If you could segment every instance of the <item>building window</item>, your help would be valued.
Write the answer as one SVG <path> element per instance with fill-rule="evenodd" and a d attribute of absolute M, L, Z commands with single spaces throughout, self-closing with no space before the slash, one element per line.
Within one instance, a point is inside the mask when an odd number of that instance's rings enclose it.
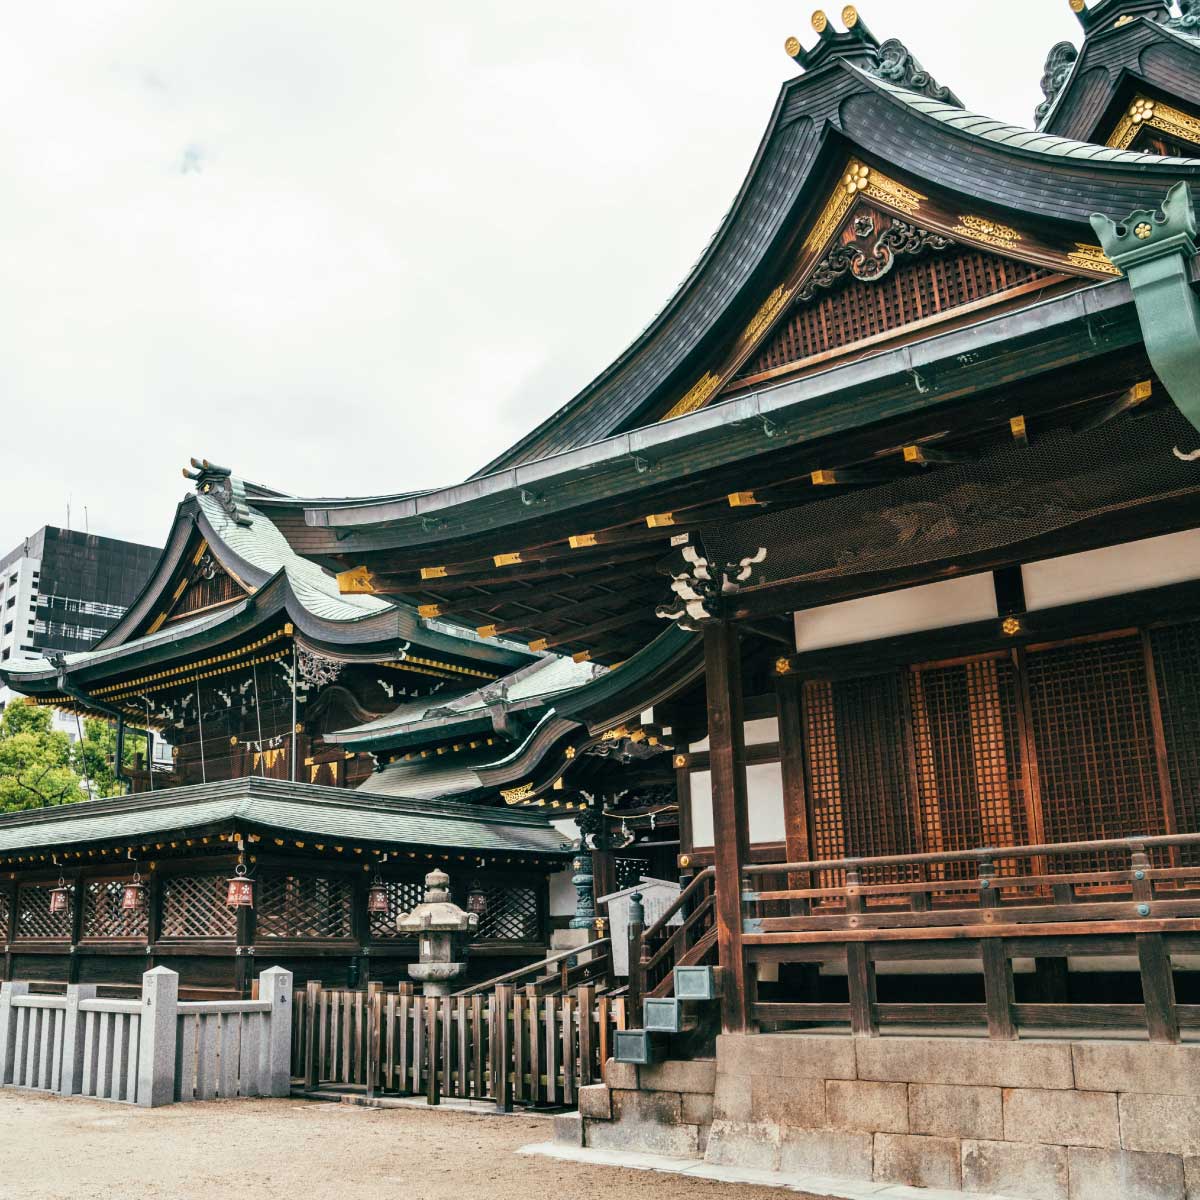
<path fill-rule="evenodd" d="M 13 629 L 13 621 L 9 621 L 4 624 L 3 629 L 3 634 L 6 635 L 11 634 Z"/>

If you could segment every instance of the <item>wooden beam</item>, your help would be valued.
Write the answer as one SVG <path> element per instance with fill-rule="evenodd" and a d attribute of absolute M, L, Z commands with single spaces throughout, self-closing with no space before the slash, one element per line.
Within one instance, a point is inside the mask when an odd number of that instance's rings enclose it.
<path fill-rule="evenodd" d="M 606 593 L 574 604 L 540 610 L 531 610 L 517 618 L 478 626 L 475 631 L 482 637 L 492 637 L 515 633 L 541 633 L 547 636 L 558 636 L 552 627 L 563 622 L 577 621 L 581 618 L 590 618 L 598 613 L 602 619 L 618 615 L 612 611 L 614 605 L 625 604 L 624 619 L 629 619 L 628 609 L 651 600 L 656 593 L 648 589 L 640 588 L 621 596 Z M 665 588 L 657 590 L 665 593 Z"/>
<path fill-rule="evenodd" d="M 1152 395 L 1152 382 L 1147 380 L 1139 382 L 1124 392 L 1119 397 L 1083 423 L 1075 427 L 1075 432 L 1083 432 L 1093 429 L 1109 422 L 1122 414 L 1131 410 L 1142 403 Z"/>
<path fill-rule="evenodd" d="M 1011 418 L 1009 423 L 1012 436 L 1015 443 L 1019 446 L 1023 447 L 1028 446 L 1029 442 L 1028 434 L 1026 424 L 1026 419 L 1024 415 L 1019 415 Z"/>
<path fill-rule="evenodd" d="M 811 471 L 810 480 L 814 486 L 858 486 L 883 484 L 891 481 L 891 477 L 882 473 L 856 468 L 840 468 L 836 469 L 823 469 Z"/>
<path fill-rule="evenodd" d="M 587 642 L 595 635 L 626 626 L 636 617 L 627 612 L 617 614 L 604 620 L 571 630 L 558 633 L 551 637 L 537 639 L 529 643 L 529 649 L 536 651 L 543 651 L 569 645 L 576 645 Z"/>
<path fill-rule="evenodd" d="M 742 939 L 741 867 L 749 858 L 749 841 L 746 782 L 744 763 L 744 729 L 739 638 L 736 627 L 725 621 L 715 621 L 704 626 L 704 642 L 715 850 L 714 854 L 717 934 L 722 984 L 722 1028 L 727 1033 L 747 1030 L 749 1015 L 747 966 Z"/>
<path fill-rule="evenodd" d="M 975 460 L 977 456 L 965 451 L 948 451 L 920 444 L 911 444 L 902 447 L 902 455 L 905 463 L 920 464 L 954 464 L 970 462 Z"/>

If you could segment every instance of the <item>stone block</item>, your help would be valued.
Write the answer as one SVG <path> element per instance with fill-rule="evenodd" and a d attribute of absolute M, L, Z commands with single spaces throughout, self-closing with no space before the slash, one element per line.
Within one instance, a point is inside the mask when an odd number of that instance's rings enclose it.
<path fill-rule="evenodd" d="M 780 1139 L 780 1171 L 788 1175 L 818 1175 L 866 1180 L 872 1177 L 873 1143 L 872 1134 L 843 1131 L 811 1130 L 783 1128 Z"/>
<path fill-rule="evenodd" d="M 716 1060 L 668 1060 L 660 1063 L 640 1068 L 640 1087 L 645 1090 L 654 1090 L 712 1094 L 715 1085 L 716 1071 Z"/>
<path fill-rule="evenodd" d="M 638 1086 L 638 1067 L 633 1064 L 618 1062 L 610 1057 L 604 1064 L 603 1076 L 604 1081 L 611 1089 L 636 1090 Z"/>
<path fill-rule="evenodd" d="M 759 1124 L 714 1120 L 709 1131 L 705 1152 L 705 1160 L 708 1164 L 768 1170 L 777 1170 L 779 1165 L 780 1133 L 778 1125 L 763 1123 Z"/>
<path fill-rule="evenodd" d="M 1006 1089 L 1003 1094 L 1004 1141 L 1117 1149 L 1121 1145 L 1116 1094 L 1108 1092 L 1070 1092 L 1033 1089 Z"/>
<path fill-rule="evenodd" d="M 954 1085 L 983 1085 L 1018 1088 L 1069 1089 L 1074 1086 L 1071 1046 L 1067 1043 L 1008 1041 L 966 1038 L 880 1037 L 854 1039 L 857 1062 L 857 1077 L 869 1080 Z"/>
<path fill-rule="evenodd" d="M 585 1143 L 587 1147 L 600 1150 L 645 1153 L 666 1157 L 694 1159 L 699 1157 L 699 1132 L 697 1126 L 677 1124 L 671 1125 L 640 1122 L 589 1122 L 585 1126 Z"/>
<path fill-rule="evenodd" d="M 1190 1156 L 1184 1158 L 1185 1180 L 1185 1189 L 1187 1200 L 1200 1200 L 1200 1156 Z"/>
<path fill-rule="evenodd" d="M 908 1087 L 905 1083 L 829 1080 L 826 1084 L 826 1117 L 828 1125 L 833 1128 L 871 1132 L 907 1133 L 909 1129 L 908 1098 Z"/>
<path fill-rule="evenodd" d="M 911 1084 L 908 1090 L 909 1128 L 912 1133 L 946 1137 L 955 1137 L 1000 1142 L 1003 1138 L 1002 1094 L 1000 1088 L 964 1085 Z"/>
<path fill-rule="evenodd" d="M 1200 1097 L 1200 1044 L 1182 1044 L 1102 1042 L 1081 1042 L 1072 1045 L 1076 1086 L 1081 1090 L 1169 1094 Z"/>
<path fill-rule="evenodd" d="M 583 1117 L 598 1120 L 610 1120 L 612 1115 L 610 1088 L 603 1084 L 580 1087 L 578 1094 L 578 1104 L 579 1112 Z"/>
<path fill-rule="evenodd" d="M 1200 1156 L 1200 1097 L 1169 1096 L 1126 1093 L 1119 1097 L 1121 1145 L 1126 1150 L 1189 1156 Z"/>
<path fill-rule="evenodd" d="M 583 1118 L 579 1112 L 555 1115 L 553 1122 L 554 1141 L 558 1144 L 576 1147 L 582 1147 L 584 1143 L 584 1129 Z"/>
<path fill-rule="evenodd" d="M 1065 1147 L 1024 1144 L 1013 1142 L 978 1140 L 964 1140 L 961 1144 L 962 1190 L 969 1193 L 987 1193 L 1018 1197 L 1024 1200 L 1068 1200 L 1068 1155 Z"/>
<path fill-rule="evenodd" d="M 856 1077 L 854 1038 L 847 1036 L 788 1034 L 726 1034 L 717 1038 L 717 1068 L 719 1072 L 748 1075 L 783 1075 L 806 1078 L 829 1078 L 852 1079 Z"/>
<path fill-rule="evenodd" d="M 712 1095 L 684 1092 L 681 1096 L 681 1118 L 684 1124 L 697 1124 L 703 1126 L 710 1125 L 714 1118 L 714 1099 Z"/>
<path fill-rule="evenodd" d="M 761 1075 L 751 1078 L 751 1119 L 755 1122 L 766 1122 L 804 1128 L 819 1128 L 825 1125 L 825 1084 L 823 1080 L 784 1076 L 769 1076 Z"/>
<path fill-rule="evenodd" d="M 735 1122 L 749 1122 L 752 1118 L 752 1089 L 750 1076 L 718 1072 L 714 1092 L 714 1117 L 718 1119 Z"/>
<path fill-rule="evenodd" d="M 1128 1152 L 1075 1147 L 1069 1150 L 1070 1200 L 1118 1200 L 1185 1200 L 1185 1181 L 1183 1159 L 1178 1155 Z"/>
<path fill-rule="evenodd" d="M 680 1124 L 682 1119 L 680 1093 L 611 1090 L 612 1120 L 634 1123 L 667 1124 Z"/>
<path fill-rule="evenodd" d="M 961 1153 L 959 1140 L 916 1135 L 877 1133 L 874 1137 L 873 1178 L 879 1182 L 906 1184 L 913 1187 L 959 1189 L 961 1182 Z"/>

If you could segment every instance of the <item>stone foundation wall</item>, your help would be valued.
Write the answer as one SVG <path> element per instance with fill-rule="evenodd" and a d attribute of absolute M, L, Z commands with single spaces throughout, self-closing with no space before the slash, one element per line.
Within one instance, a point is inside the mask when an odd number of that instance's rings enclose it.
<path fill-rule="evenodd" d="M 609 1062 L 604 1085 L 581 1090 L 579 1135 L 587 1146 L 698 1158 L 715 1163 L 1001 1195 L 1026 1200 L 1200 1200 L 1200 1046 L 1103 1041 L 994 1041 L 968 1038 L 852 1037 L 775 1034 L 721 1036 L 715 1062 L 668 1062 L 644 1069 Z"/>

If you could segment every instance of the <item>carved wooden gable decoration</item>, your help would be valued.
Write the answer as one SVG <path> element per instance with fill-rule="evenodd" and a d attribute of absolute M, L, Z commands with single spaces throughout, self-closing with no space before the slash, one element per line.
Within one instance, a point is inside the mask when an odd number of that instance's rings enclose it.
<path fill-rule="evenodd" d="M 1031 300 L 1049 288 L 1067 287 L 1118 274 L 1098 246 L 1079 243 L 1051 245 L 1033 233 L 966 211 L 954 199 L 935 201 L 852 158 L 827 203 L 793 255 L 791 271 L 770 293 L 719 362 L 708 370 L 664 414 L 664 419 L 697 410 L 718 396 L 737 393 L 762 382 L 818 366 L 843 355 L 934 332 L 938 324 L 991 305 Z"/>
<path fill-rule="evenodd" d="M 200 538 L 185 557 L 169 591 L 163 597 L 164 604 L 144 632 L 151 633 L 168 624 L 195 616 L 205 611 L 232 603 L 249 595 L 248 589 L 225 569 L 204 540 Z"/>

